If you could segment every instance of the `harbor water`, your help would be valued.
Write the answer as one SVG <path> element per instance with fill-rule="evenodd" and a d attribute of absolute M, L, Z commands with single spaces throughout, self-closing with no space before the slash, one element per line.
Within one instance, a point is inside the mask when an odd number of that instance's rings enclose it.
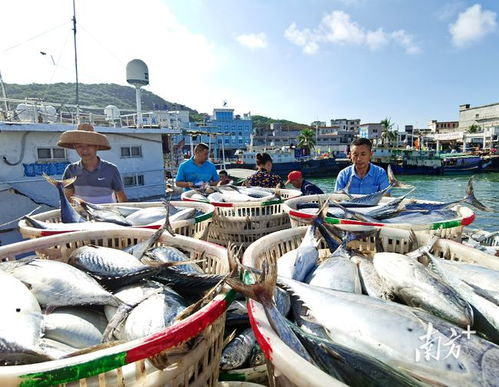
<path fill-rule="evenodd" d="M 412 196 L 413 198 L 446 202 L 464 198 L 469 176 L 464 175 L 454 176 L 429 176 L 405 175 L 396 177 L 402 182 L 417 187 Z M 476 214 L 476 221 L 469 227 L 483 229 L 489 231 L 499 231 L 499 173 L 483 173 L 485 174 L 475 175 L 474 180 L 475 196 L 484 204 L 494 209 L 494 213 L 483 212 L 473 209 Z M 333 192 L 336 178 L 313 178 L 309 180 L 317 185 L 325 192 Z M 396 189 L 393 193 L 395 197 L 407 190 Z"/>

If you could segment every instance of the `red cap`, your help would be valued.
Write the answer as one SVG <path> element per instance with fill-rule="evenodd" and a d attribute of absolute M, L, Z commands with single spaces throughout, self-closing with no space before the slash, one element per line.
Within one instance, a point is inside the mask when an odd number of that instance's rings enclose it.
<path fill-rule="evenodd" d="M 291 171 L 288 175 L 288 179 L 285 184 L 289 184 L 291 181 L 303 178 L 303 176 L 301 172 L 299 171 Z"/>

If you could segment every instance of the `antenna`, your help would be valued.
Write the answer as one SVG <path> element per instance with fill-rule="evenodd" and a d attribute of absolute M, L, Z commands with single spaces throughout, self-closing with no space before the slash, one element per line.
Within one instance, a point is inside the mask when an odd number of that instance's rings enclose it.
<path fill-rule="evenodd" d="M 79 88 L 78 71 L 77 50 L 77 44 L 76 35 L 77 31 L 76 24 L 76 13 L 75 0 L 73 0 L 73 15 L 72 22 L 73 20 L 74 44 L 74 48 L 75 66 L 76 88 L 76 117 L 78 125 L 80 123 L 79 110 Z"/>

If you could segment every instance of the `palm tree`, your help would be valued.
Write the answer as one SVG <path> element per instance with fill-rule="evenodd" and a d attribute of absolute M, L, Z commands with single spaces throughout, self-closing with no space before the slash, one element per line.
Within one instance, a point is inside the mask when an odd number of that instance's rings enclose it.
<path fill-rule="evenodd" d="M 311 150 L 315 147 L 316 143 L 315 138 L 315 134 L 313 130 L 306 128 L 308 129 L 303 129 L 298 137 L 298 147 L 307 150 L 307 154 L 310 154 Z"/>
<path fill-rule="evenodd" d="M 387 143 L 389 144 L 397 139 L 397 135 L 395 131 L 392 130 L 394 124 L 392 123 L 390 118 L 385 118 L 385 119 L 380 122 L 380 123 L 382 127 L 382 132 L 380 137 L 381 141 L 381 145 L 384 146 L 386 142 Z"/>
<path fill-rule="evenodd" d="M 481 129 L 481 127 L 480 126 L 476 124 L 472 124 L 468 129 L 468 132 L 471 133 L 476 133 L 480 131 Z"/>

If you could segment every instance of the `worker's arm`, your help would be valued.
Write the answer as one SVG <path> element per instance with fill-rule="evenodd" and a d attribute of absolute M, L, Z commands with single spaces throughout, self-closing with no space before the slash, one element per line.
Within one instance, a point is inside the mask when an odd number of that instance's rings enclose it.
<path fill-rule="evenodd" d="M 175 184 L 177 187 L 184 188 L 194 188 L 194 184 L 191 182 L 176 181 Z"/>
<path fill-rule="evenodd" d="M 126 195 L 125 191 L 121 190 L 122 191 L 117 191 L 115 192 L 116 196 L 118 202 L 127 202 L 128 200 L 128 199 Z"/>

